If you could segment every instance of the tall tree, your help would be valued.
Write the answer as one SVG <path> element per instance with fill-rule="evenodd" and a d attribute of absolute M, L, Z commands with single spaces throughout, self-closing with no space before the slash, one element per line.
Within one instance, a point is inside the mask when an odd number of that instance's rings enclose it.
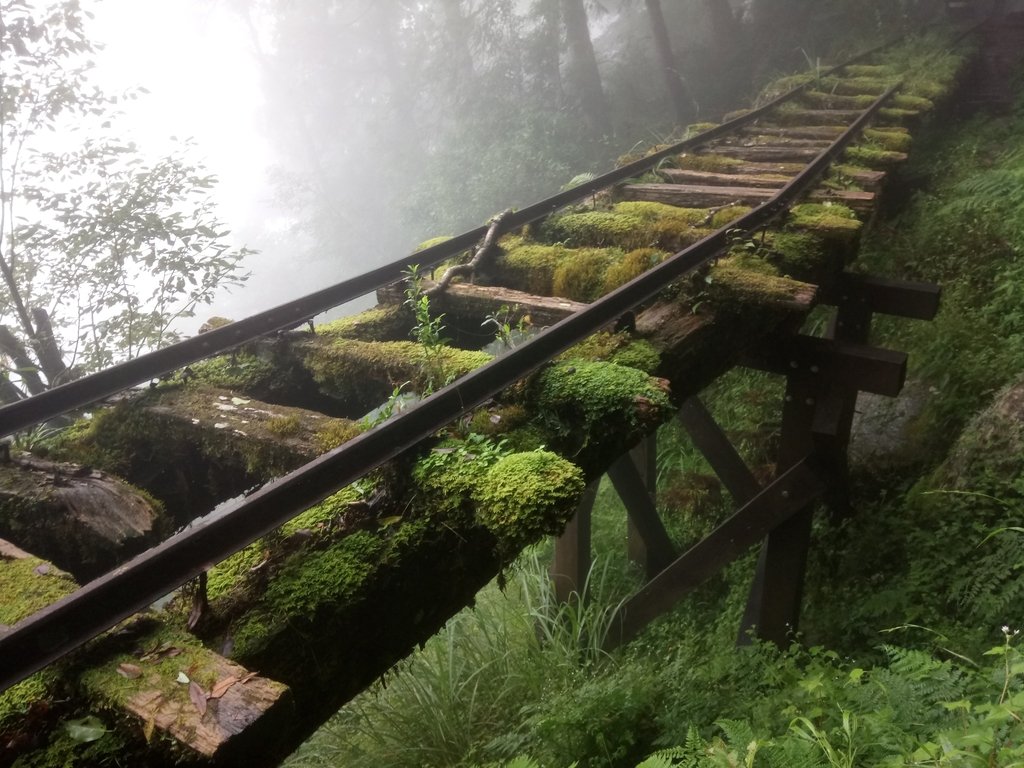
<path fill-rule="evenodd" d="M 609 136 L 613 133 L 609 108 L 603 87 L 589 28 L 587 13 L 582 0 L 561 0 L 562 19 L 565 28 L 568 47 L 567 78 L 578 97 L 581 110 L 592 135 L 598 138 Z"/>
<path fill-rule="evenodd" d="M 644 0 L 650 24 L 658 59 L 673 108 L 675 119 L 679 125 L 684 125 L 692 120 L 696 111 L 692 98 L 681 76 L 678 63 L 670 40 L 663 13 L 660 0 Z"/>
<path fill-rule="evenodd" d="M 247 251 L 230 249 L 209 195 L 215 181 L 180 155 L 149 162 L 130 144 L 109 136 L 117 102 L 89 83 L 92 47 L 84 27 L 86 16 L 76 0 L 47 4 L 22 0 L 0 0 L 0 289 L 0 357 L 6 369 L 0 399 L 7 400 L 63 383 L 82 371 L 98 368 L 160 346 L 175 337 L 174 320 L 194 314 L 197 306 L 211 301 L 217 288 L 244 280 L 239 264 Z M 70 138 L 84 133 L 92 137 L 74 146 Z"/>

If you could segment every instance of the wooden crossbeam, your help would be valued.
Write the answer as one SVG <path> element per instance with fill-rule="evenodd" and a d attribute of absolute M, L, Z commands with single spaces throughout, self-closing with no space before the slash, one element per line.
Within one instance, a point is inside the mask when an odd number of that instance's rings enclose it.
<path fill-rule="evenodd" d="M 737 504 L 742 505 L 758 494 L 761 489 L 753 474 L 729 440 L 727 436 L 698 397 L 694 396 L 686 400 L 676 417 L 689 435 L 695 447 L 702 453 Z"/>
<path fill-rule="evenodd" d="M 935 284 L 895 280 L 878 276 L 842 273 L 834 284 L 822 289 L 821 302 L 828 305 L 837 306 L 862 304 L 872 312 L 911 319 L 932 320 L 937 314 L 941 299 L 941 287 Z"/>
<path fill-rule="evenodd" d="M 632 639 L 651 621 L 670 609 L 691 591 L 757 543 L 774 528 L 808 504 L 822 492 L 824 485 L 807 462 L 801 461 L 757 495 L 702 540 L 674 561 L 620 607 L 613 618 L 606 642 L 606 648 L 611 649 Z"/>
<path fill-rule="evenodd" d="M 564 531 L 555 541 L 554 554 L 550 572 L 553 581 L 556 597 L 559 602 L 569 602 L 574 596 L 582 596 L 591 566 L 592 512 L 599 486 L 599 479 L 588 485 L 573 517 Z"/>
<path fill-rule="evenodd" d="M 649 576 L 659 572 L 676 557 L 676 553 L 645 482 L 632 458 L 629 454 L 624 454 L 608 469 L 608 475 L 625 506 L 628 515 L 636 531 L 643 540 L 646 550 L 646 569 Z"/>

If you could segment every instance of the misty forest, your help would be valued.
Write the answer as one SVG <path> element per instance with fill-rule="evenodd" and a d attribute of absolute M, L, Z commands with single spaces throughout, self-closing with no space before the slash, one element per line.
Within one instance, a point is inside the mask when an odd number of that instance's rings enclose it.
<path fill-rule="evenodd" d="M 1024 83 L 1024 2 L 984 0 L 0 0 L 0 726 L 0 767 L 199 766 L 554 768 L 819 768 L 1024 766 Z"/>

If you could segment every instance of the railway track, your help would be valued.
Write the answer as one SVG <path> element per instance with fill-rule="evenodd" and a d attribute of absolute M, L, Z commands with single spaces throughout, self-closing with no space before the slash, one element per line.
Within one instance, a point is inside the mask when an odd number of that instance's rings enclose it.
<path fill-rule="evenodd" d="M 617 459 L 720 373 L 743 359 L 770 370 L 791 365 L 764 353 L 820 302 L 842 306 L 854 292 L 876 310 L 923 317 L 935 310 L 929 290 L 853 279 L 843 272 L 890 169 L 905 159 L 912 127 L 953 84 L 949 78 L 904 77 L 884 50 L 816 76 L 784 82 L 764 105 L 672 145 L 657 148 L 590 182 L 320 292 L 1 409 L 0 432 L 11 433 L 70 411 L 92 408 L 92 423 L 57 444 L 45 461 L 16 457 L 8 470 L 52 484 L 125 479 L 157 497 L 174 526 L 188 526 L 130 559 L 114 554 L 111 569 L 79 587 L 57 569 L 91 575 L 82 563 L 7 525 L 0 565 L 31 563 L 36 577 L 54 577 L 56 588 L 0 629 L 0 687 L 6 689 L 84 645 L 47 683 L 125 714 L 147 743 L 155 729 L 184 744 L 196 765 L 239 758 L 270 764 L 339 705 L 430 635 L 525 545 L 566 525 L 588 483 L 611 468 L 621 494 L 636 496 L 636 473 Z M 826 351 L 857 388 L 894 393 L 902 382 L 901 356 L 847 346 Z M 797 450 L 771 489 L 751 488 L 747 500 L 781 492 L 780 525 L 821 492 L 822 483 Z M 653 578 L 680 559 L 654 512 L 646 507 L 635 515 Z M 379 307 L 313 331 L 285 330 L 338 304 L 377 290 Z M 768 530 L 735 524 L 696 568 L 701 572 L 763 538 Z M 685 589 L 676 582 L 651 601 L 641 593 L 620 625 L 627 638 Z M 195 689 L 159 679 L 183 655 L 208 672 Z M 531 337 L 495 356 L 479 351 L 495 334 L 531 326 Z M 146 613 L 149 606 L 186 583 L 190 591 L 169 615 Z M 480 475 L 446 463 L 450 455 L 485 465 Z M 493 495 L 499 466 L 512 474 L 500 501 Z M 382 402 L 388 417 L 369 428 L 363 416 Z M 322 601 L 299 588 L 324 574 Z M 896 296 L 920 300 L 918 309 L 884 308 Z M 461 278 L 446 286 L 443 273 L 460 262 Z M 300 642 L 309 648 L 282 662 L 282 652 Z M 532 487 L 530 471 L 561 492 Z M 437 339 L 441 314 L 454 346 Z M 415 392 L 415 403 L 399 409 L 401 392 Z M 169 752 L 152 749 L 153 764 L 170 761 Z M 497 506 L 517 524 L 487 516 Z M 594 387 L 620 393 L 607 403 Z M 149 391 L 128 388 L 165 378 Z M 217 514 L 192 520 L 221 501 Z M 370 572 L 363 583 L 348 568 Z M 357 540 L 366 553 L 344 550 Z M 230 709 L 236 723 L 216 719 Z"/>

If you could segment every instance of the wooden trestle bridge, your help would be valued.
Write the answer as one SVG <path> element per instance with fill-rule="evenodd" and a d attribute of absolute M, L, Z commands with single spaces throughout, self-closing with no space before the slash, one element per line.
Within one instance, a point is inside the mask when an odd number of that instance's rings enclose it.
<path fill-rule="evenodd" d="M 0 708 L 0 765 L 60 741 L 62 721 L 99 711 L 132 765 L 273 765 L 340 706 L 435 632 L 528 544 L 559 531 L 552 573 L 564 600 L 582 587 L 590 563 L 589 508 L 597 479 L 607 473 L 629 512 L 632 555 L 644 564 L 649 581 L 619 609 L 610 644 L 628 641 L 697 585 L 760 543 L 761 555 L 742 628 L 782 644 L 797 626 L 812 516 L 820 500 L 843 514 L 846 450 L 858 391 L 896 396 L 905 380 L 906 355 L 870 345 L 869 329 L 875 313 L 927 320 L 938 310 L 939 288 L 849 272 L 863 220 L 870 216 L 890 170 L 905 158 L 913 128 L 940 106 L 956 82 L 902 71 L 890 45 L 820 75 L 787 80 L 772 101 L 670 146 L 660 147 L 593 181 L 319 292 L 0 409 L 0 433 L 11 434 L 70 412 L 92 416 L 65 432 L 44 457 L 13 453 L 0 467 L 0 583 L 6 591 L 0 622 L 0 685 L 21 709 Z M 677 417 L 723 481 L 737 509 L 704 539 L 683 551 L 668 536 L 652 495 L 654 430 Z M 737 364 L 769 371 L 786 379 L 776 476 L 764 484 L 758 481 L 697 397 L 702 388 Z M 511 325 L 526 316 L 543 331 L 495 358 L 479 351 L 481 323 L 506 308 Z M 379 307 L 311 331 L 302 327 L 309 317 L 376 290 Z M 425 397 L 370 428 L 360 418 L 405 383 Z M 457 346 L 410 341 L 418 323 L 410 302 L 443 319 Z M 816 337 L 800 330 L 810 310 L 834 307 L 827 333 Z M 419 264 L 419 293 L 405 278 Z M 184 585 L 168 606 L 150 607 Z"/>

